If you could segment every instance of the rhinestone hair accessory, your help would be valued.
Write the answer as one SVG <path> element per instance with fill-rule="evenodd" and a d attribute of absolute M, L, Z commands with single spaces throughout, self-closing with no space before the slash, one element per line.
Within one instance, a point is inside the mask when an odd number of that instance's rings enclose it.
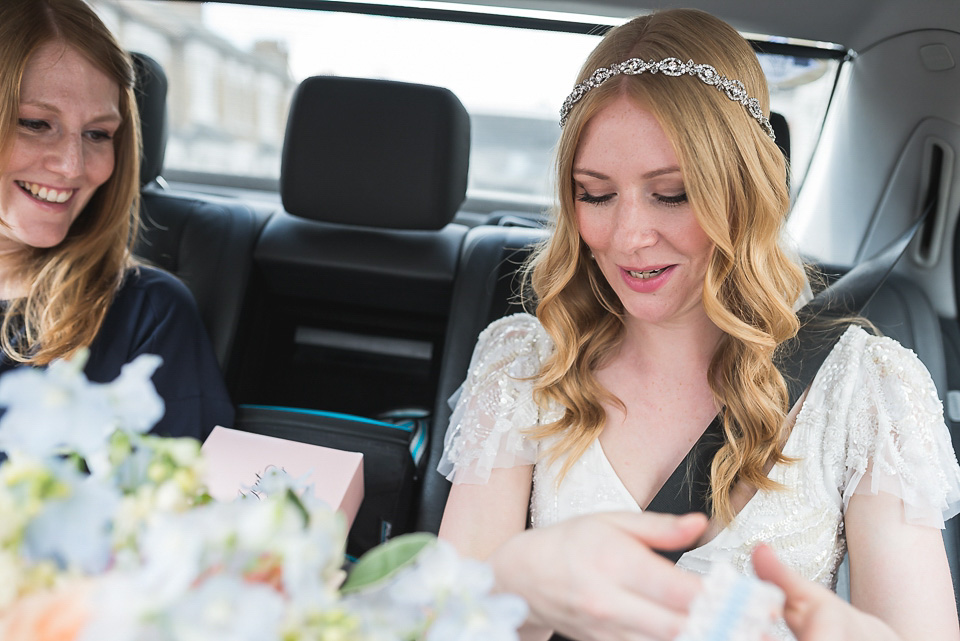
<path fill-rule="evenodd" d="M 645 73 L 661 73 L 667 76 L 676 77 L 688 75 L 697 77 L 700 81 L 721 91 L 731 100 L 744 106 L 751 117 L 755 119 L 770 138 L 776 140 L 773 128 L 768 118 L 764 116 L 759 101 L 748 96 L 747 90 L 741 81 L 730 79 L 719 73 L 713 66 L 705 64 L 697 64 L 690 60 L 684 63 L 678 58 L 670 57 L 657 62 L 634 58 L 606 67 L 597 68 L 584 82 L 577 85 L 564 101 L 560 113 L 560 128 L 564 127 L 572 107 L 584 97 L 590 90 L 598 87 L 611 78 L 620 75 L 639 75 Z"/>

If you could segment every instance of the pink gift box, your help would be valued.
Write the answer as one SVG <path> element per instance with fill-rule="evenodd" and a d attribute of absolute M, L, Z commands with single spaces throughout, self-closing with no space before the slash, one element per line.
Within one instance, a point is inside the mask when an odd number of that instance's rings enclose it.
<path fill-rule="evenodd" d="M 206 464 L 206 480 L 211 496 L 220 501 L 231 501 L 255 484 L 260 474 L 270 466 L 281 468 L 298 480 L 305 478 L 306 485 L 312 484 L 316 496 L 347 516 L 348 526 L 352 524 L 364 495 L 362 453 L 345 451 L 216 426 L 201 447 Z"/>

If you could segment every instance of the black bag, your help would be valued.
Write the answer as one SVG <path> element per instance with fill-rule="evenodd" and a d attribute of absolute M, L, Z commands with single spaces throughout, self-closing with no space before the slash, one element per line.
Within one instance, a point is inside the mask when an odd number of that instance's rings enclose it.
<path fill-rule="evenodd" d="M 290 440 L 363 454 L 364 497 L 347 540 L 347 553 L 355 557 L 393 536 L 407 532 L 413 524 L 415 490 L 423 471 L 418 464 L 426 450 L 427 418 L 425 413 L 414 410 L 393 412 L 382 421 L 344 414 L 305 409 L 256 405 L 239 405 L 234 429 Z"/>

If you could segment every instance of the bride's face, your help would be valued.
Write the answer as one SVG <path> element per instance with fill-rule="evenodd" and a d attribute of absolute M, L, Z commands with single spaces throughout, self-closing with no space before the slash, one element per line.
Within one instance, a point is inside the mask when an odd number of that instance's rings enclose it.
<path fill-rule="evenodd" d="M 575 207 L 580 234 L 606 279 L 620 299 L 627 314 L 638 321 L 657 324 L 674 324 L 705 315 L 702 303 L 703 282 L 714 245 L 700 226 L 687 198 L 683 176 L 671 142 L 653 114 L 631 98 L 622 96 L 595 114 L 584 129 L 574 161 L 573 171 Z"/>

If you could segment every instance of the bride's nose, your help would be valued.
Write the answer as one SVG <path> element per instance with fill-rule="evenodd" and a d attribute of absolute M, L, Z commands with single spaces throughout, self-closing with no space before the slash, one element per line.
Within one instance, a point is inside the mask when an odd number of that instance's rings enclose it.
<path fill-rule="evenodd" d="M 622 199 L 616 215 L 613 240 L 620 250 L 627 253 L 655 245 L 660 236 L 657 223 L 657 215 L 635 199 Z"/>

